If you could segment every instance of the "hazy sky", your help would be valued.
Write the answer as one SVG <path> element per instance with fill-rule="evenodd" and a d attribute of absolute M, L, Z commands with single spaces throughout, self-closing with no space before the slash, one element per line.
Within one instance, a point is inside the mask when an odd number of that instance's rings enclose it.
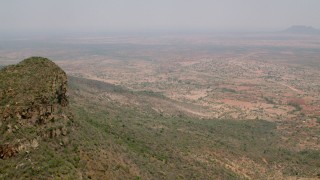
<path fill-rule="evenodd" d="M 43 31 L 59 32 L 68 31 L 90 32 L 109 31 L 128 31 L 179 30 L 213 30 L 217 31 L 230 30 L 247 30 L 251 31 L 262 30 L 276 30 L 285 28 L 292 25 L 306 25 L 320 28 L 320 0 L 0 0 L 0 31 L 4 32 Z"/>

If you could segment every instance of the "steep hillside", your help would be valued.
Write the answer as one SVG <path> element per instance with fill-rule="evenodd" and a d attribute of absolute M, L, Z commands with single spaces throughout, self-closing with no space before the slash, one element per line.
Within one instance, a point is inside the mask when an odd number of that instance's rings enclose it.
<path fill-rule="evenodd" d="M 290 124 L 279 122 L 271 122 L 260 120 L 201 119 L 182 111 L 180 104 L 156 93 L 145 91 L 132 91 L 110 84 L 87 79 L 70 77 L 70 104 L 78 124 L 79 133 L 81 133 L 78 149 L 80 153 L 80 159 L 79 166 L 84 177 L 96 179 L 100 178 L 105 179 L 112 177 L 116 179 L 206 179 L 210 178 L 215 179 L 284 179 L 298 177 L 312 177 L 316 178 L 319 173 L 319 150 L 305 149 L 295 149 L 297 140 L 304 137 L 303 132 L 308 132 L 308 137 L 315 136 L 319 131 L 317 127 L 307 129 L 300 127 L 298 132 L 294 132 L 295 124 Z M 289 129 L 282 129 L 285 125 Z"/>
<path fill-rule="evenodd" d="M 15 177 L 19 176 L 26 177 L 36 174 L 46 176 L 50 175 L 50 171 L 46 172 L 40 169 L 49 168 L 53 172 L 59 172 L 54 168 L 62 168 L 61 164 L 56 164 L 58 160 L 53 156 L 60 147 L 65 146 L 69 143 L 68 135 L 70 132 L 70 126 L 72 123 L 72 116 L 68 109 L 67 88 L 67 77 L 64 71 L 51 61 L 45 58 L 37 57 L 33 57 L 24 60 L 18 64 L 5 67 L 0 71 L 0 145 L 0 158 L 2 159 L 0 165 L 1 172 L 0 179 L 3 177 Z M 69 162 L 69 170 L 74 169 L 73 165 Z M 12 168 L 16 168 L 15 172 Z"/>

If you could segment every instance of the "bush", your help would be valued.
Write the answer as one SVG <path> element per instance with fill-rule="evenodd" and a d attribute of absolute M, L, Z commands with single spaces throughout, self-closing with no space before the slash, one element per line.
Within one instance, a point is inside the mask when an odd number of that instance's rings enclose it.
<path fill-rule="evenodd" d="M 301 108 L 300 104 L 293 102 L 289 102 L 288 105 L 292 106 L 297 110 L 295 111 L 299 111 L 302 110 L 302 106 Z"/>

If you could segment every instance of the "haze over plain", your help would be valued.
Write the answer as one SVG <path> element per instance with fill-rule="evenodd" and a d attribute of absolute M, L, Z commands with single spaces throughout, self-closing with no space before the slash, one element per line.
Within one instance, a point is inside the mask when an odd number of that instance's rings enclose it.
<path fill-rule="evenodd" d="M 86 0 L 65 0 L 48 1 L 36 0 L 22 1 L 16 0 L 6 1 L 2 0 L 0 8 L 0 21 L 1 23 L 0 32 L 5 33 L 42 33 L 46 34 L 55 33 L 78 32 L 145 32 L 162 31 L 166 32 L 199 31 L 219 32 L 230 31 L 266 31 L 281 30 L 293 25 L 306 25 L 320 28 L 320 1 L 316 0 L 309 0 L 305 1 L 295 0 L 265 0 L 261 1 L 249 0 L 242 0 L 238 1 L 232 0 L 221 1 L 215 0 L 203 0 L 199 1 L 193 0 L 186 1 L 180 0 L 165 0 L 159 1 L 151 0 L 139 0 L 135 1 L 127 0 L 94 0 L 90 1 Z"/>

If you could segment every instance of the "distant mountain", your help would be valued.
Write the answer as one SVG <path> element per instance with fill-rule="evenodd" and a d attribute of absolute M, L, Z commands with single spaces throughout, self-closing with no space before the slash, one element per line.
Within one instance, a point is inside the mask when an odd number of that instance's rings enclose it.
<path fill-rule="evenodd" d="M 296 25 L 294 26 L 292 26 L 287 29 L 283 31 L 282 32 L 282 33 L 295 34 L 320 34 L 320 30 L 310 26 Z"/>

